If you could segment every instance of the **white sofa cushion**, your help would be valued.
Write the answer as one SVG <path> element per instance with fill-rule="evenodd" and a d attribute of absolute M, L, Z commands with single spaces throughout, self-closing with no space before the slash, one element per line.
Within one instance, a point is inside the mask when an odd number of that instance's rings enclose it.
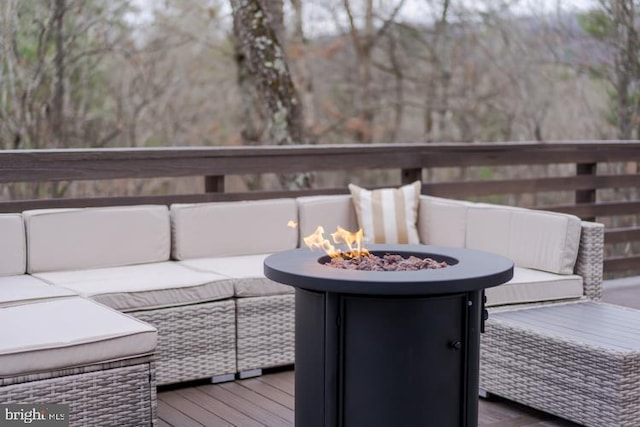
<path fill-rule="evenodd" d="M 477 249 L 495 253 L 511 258 L 517 266 L 541 270 L 561 274 L 572 274 L 577 257 L 581 228 L 581 221 L 578 217 L 566 214 L 520 208 L 483 204 L 477 204 L 468 208 L 467 217 L 466 246 L 472 249 Z"/>
<path fill-rule="evenodd" d="M 335 232 L 339 226 L 347 230 L 354 232 L 358 230 L 358 225 L 355 208 L 350 195 L 337 195 L 333 196 L 313 196 L 301 197 L 297 199 L 300 236 L 299 247 L 306 247 L 302 239 L 314 233 L 318 226 L 322 226 L 325 231 L 325 235 Z"/>
<path fill-rule="evenodd" d="M 52 285 L 30 275 L 22 274 L 20 275 L 0 277 L 0 307 L 27 303 L 55 298 L 73 296 L 78 294 L 70 290 Z"/>
<path fill-rule="evenodd" d="M 475 205 L 472 202 L 462 201 L 429 196 L 420 196 L 418 228 L 419 235 L 422 243 L 436 246 L 465 247 L 466 243 L 467 211 L 469 207 Z"/>
<path fill-rule="evenodd" d="M 511 216 L 513 208 L 507 207 L 476 204 L 468 208 L 467 213 L 466 248 L 475 249 L 490 252 L 509 257 L 510 232 L 511 228 Z"/>
<path fill-rule="evenodd" d="M 290 286 L 285 285 L 272 281 L 264 276 L 264 260 L 269 254 L 262 254 L 258 255 L 253 255 L 229 257 L 203 258 L 180 261 L 180 264 L 198 271 L 214 272 L 220 274 L 230 277 L 234 279 L 234 295 L 237 297 L 250 297 L 274 295 L 289 294 L 294 292 L 294 288 Z"/>
<path fill-rule="evenodd" d="M 581 231 L 581 219 L 572 215 L 550 212 L 531 210 L 522 210 L 513 213 L 511 220 L 511 228 L 510 257 L 520 266 L 548 271 L 563 274 L 573 274 L 579 247 Z"/>
<path fill-rule="evenodd" d="M 495 287 L 488 288 L 484 291 L 487 298 L 487 306 L 494 306 L 510 304 L 517 304 L 539 302 L 567 299 L 575 299 L 583 297 L 583 284 L 582 277 L 577 275 L 568 275 L 551 273 L 527 268 L 515 267 L 513 277 L 509 282 Z"/>
<path fill-rule="evenodd" d="M 52 284 L 70 289 L 82 296 L 87 297 L 121 311 L 127 311 L 184 305 L 233 297 L 233 281 L 228 277 L 217 274 L 194 271 L 173 261 L 119 267 L 40 273 L 35 276 Z"/>
<path fill-rule="evenodd" d="M 166 206 L 146 205 L 140 206 L 69 209 L 48 209 L 27 211 L 23 213 L 27 235 L 28 258 L 27 267 L 29 273 L 110 267 L 164 261 L 169 260 L 171 241 L 169 214 Z"/>
<path fill-rule="evenodd" d="M 175 260 L 198 258 L 258 254 L 292 249 L 297 246 L 298 236 L 297 228 L 287 227 L 288 221 L 298 219 L 295 199 L 276 199 L 271 200 L 185 204 L 175 204 L 171 206 L 171 223 L 173 239 L 172 255 Z"/>
<path fill-rule="evenodd" d="M 420 242 L 416 225 L 420 197 L 421 181 L 417 182 L 397 188 L 387 188 L 372 190 L 368 190 L 352 184 L 348 186 L 351 193 L 359 225 L 363 230 L 365 243 L 383 243 L 416 244 Z"/>
<path fill-rule="evenodd" d="M 19 214 L 0 214 L 0 276 L 7 276 L 23 274 L 26 270 L 26 254 L 25 231 L 22 216 Z"/>
<path fill-rule="evenodd" d="M 124 359 L 153 353 L 156 347 L 157 335 L 155 328 L 131 317 L 82 298 L 68 298 L 36 303 L 0 308 L 0 325 L 19 325 L 19 327 L 0 327 L 0 377 L 8 377 Z"/>

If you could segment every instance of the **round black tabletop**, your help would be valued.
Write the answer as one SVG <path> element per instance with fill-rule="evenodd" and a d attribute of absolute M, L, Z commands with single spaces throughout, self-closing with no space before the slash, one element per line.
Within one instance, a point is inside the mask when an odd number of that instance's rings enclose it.
<path fill-rule="evenodd" d="M 327 257 L 323 253 L 305 248 L 289 250 L 269 255 L 264 262 L 264 272 L 267 278 L 280 283 L 307 290 L 348 294 L 387 295 L 428 295 L 475 291 L 505 283 L 513 277 L 513 261 L 505 257 L 487 252 L 469 249 L 420 245 L 388 245 L 369 245 L 368 250 L 375 255 L 398 254 L 406 257 L 413 255 L 423 258 L 429 257 L 438 261 L 446 261 L 449 265 L 443 268 L 412 271 L 368 271 L 340 269 L 323 264 Z"/>

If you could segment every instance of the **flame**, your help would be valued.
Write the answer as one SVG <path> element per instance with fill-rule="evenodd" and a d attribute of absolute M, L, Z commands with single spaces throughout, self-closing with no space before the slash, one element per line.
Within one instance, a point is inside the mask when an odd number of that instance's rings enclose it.
<path fill-rule="evenodd" d="M 329 240 L 324 237 L 324 227 L 318 226 L 314 233 L 302 239 L 310 249 L 320 249 L 325 251 L 330 257 L 335 258 L 339 257 L 348 258 L 354 258 L 369 254 L 368 250 L 363 247 L 363 242 L 364 238 L 362 228 L 355 233 L 344 229 L 338 225 L 336 232 L 331 234 L 332 239 L 334 244 L 344 244 L 348 249 L 345 251 L 335 247 Z"/>
<path fill-rule="evenodd" d="M 298 225 L 298 223 L 297 222 L 293 220 L 289 220 L 287 224 L 288 227 L 292 228 L 296 228 Z"/>

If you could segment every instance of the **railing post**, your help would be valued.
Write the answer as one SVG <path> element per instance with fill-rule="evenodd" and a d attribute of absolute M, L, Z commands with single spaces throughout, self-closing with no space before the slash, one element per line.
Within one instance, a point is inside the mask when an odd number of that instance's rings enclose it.
<path fill-rule="evenodd" d="M 592 204 L 596 203 L 596 188 L 590 189 L 575 190 L 575 204 Z M 576 166 L 576 175 L 590 175 L 595 176 L 597 173 L 597 163 L 577 163 Z M 586 221 L 595 221 L 595 216 L 590 216 L 581 218 Z"/>
<path fill-rule="evenodd" d="M 205 176 L 205 192 L 209 193 L 212 192 L 217 192 L 224 193 L 225 189 L 225 175 L 216 175 L 214 176 Z"/>
<path fill-rule="evenodd" d="M 422 181 L 422 168 L 413 168 L 409 169 L 401 169 L 401 181 L 403 185 L 409 184 L 418 181 Z"/>

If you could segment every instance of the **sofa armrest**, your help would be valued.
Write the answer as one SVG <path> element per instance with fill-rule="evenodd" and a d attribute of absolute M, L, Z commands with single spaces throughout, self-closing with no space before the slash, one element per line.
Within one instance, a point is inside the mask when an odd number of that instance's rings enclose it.
<path fill-rule="evenodd" d="M 603 268 L 604 252 L 604 225 L 599 223 L 582 221 L 580 242 L 575 269 L 575 273 L 583 277 L 584 295 L 590 299 L 597 301 L 601 299 L 602 295 Z"/>

